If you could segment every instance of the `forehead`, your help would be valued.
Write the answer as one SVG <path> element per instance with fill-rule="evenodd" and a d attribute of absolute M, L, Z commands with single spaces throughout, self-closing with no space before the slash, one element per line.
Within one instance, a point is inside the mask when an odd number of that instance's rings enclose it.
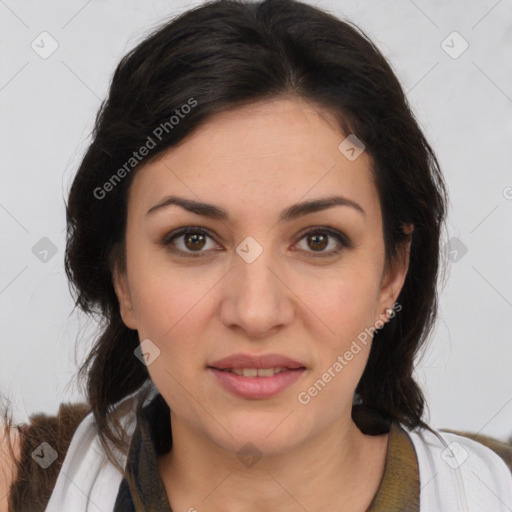
<path fill-rule="evenodd" d="M 177 147 L 169 149 L 156 160 L 138 170 L 130 187 L 129 210 L 138 209 L 142 215 L 166 194 L 180 194 L 188 198 L 223 205 L 228 209 L 261 208 L 280 210 L 289 203 L 339 193 L 361 204 L 369 216 L 378 214 L 378 198 L 371 171 L 372 159 L 364 152 L 352 162 L 340 151 L 339 146 L 347 134 L 342 133 L 333 115 L 326 109 L 299 99 L 279 99 L 257 103 L 223 112 L 212 117 Z"/>

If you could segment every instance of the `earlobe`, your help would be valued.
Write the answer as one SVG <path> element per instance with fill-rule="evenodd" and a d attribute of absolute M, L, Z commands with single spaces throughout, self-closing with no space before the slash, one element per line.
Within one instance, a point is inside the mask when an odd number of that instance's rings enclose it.
<path fill-rule="evenodd" d="M 121 272 L 116 265 L 113 270 L 112 278 L 114 287 L 118 300 L 120 310 L 120 314 L 126 326 L 131 329 L 137 329 L 130 289 L 126 272 L 125 271 Z"/>

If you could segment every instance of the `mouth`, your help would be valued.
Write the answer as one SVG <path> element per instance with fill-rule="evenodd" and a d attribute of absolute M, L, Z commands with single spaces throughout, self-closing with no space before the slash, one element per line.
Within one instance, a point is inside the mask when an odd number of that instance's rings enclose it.
<path fill-rule="evenodd" d="M 251 400 L 260 399 L 269 399 L 281 393 L 295 384 L 306 374 L 306 368 L 302 366 L 297 368 L 276 367 L 264 368 L 225 368 L 221 369 L 213 367 L 207 367 L 207 371 L 215 378 L 214 382 L 230 394 L 240 398 Z"/>
<path fill-rule="evenodd" d="M 216 383 L 231 394 L 246 399 L 261 399 L 270 398 L 290 387 L 303 377 L 307 370 L 306 366 L 302 363 L 282 354 L 271 353 L 263 354 L 237 353 L 211 363 L 205 368 L 214 378 Z"/>
<path fill-rule="evenodd" d="M 297 368 L 280 367 L 258 368 L 225 368 L 207 367 L 224 372 L 233 373 L 239 376 L 246 377 L 271 377 L 278 374 L 286 372 L 295 372 L 301 370 L 305 370 L 305 367 L 301 366 Z"/>

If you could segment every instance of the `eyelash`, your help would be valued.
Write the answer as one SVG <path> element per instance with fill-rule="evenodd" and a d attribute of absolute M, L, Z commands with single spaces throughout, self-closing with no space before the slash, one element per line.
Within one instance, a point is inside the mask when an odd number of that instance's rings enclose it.
<path fill-rule="evenodd" d="M 186 258 L 191 257 L 191 258 L 202 257 L 204 253 L 209 251 L 186 251 L 170 247 L 173 240 L 185 234 L 198 234 L 206 236 L 213 240 L 213 237 L 204 228 L 190 226 L 179 229 L 168 234 L 162 239 L 161 244 L 170 252 Z M 311 252 L 310 257 L 327 257 L 339 254 L 345 248 L 350 249 L 355 245 L 342 233 L 334 229 L 326 227 L 317 227 L 309 230 L 298 239 L 298 242 L 304 238 L 311 234 L 321 234 L 328 235 L 336 239 L 341 246 L 340 248 L 326 252 L 318 253 Z"/>

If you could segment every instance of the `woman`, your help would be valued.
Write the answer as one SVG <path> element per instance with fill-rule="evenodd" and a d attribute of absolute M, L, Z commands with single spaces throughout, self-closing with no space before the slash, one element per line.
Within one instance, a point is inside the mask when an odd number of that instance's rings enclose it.
<path fill-rule="evenodd" d="M 512 475 L 505 462 L 510 447 L 457 433 L 437 432 L 423 421 L 424 397 L 413 377 L 414 358 L 427 339 L 436 318 L 440 236 L 446 212 L 446 190 L 436 157 L 413 117 L 401 87 L 384 57 L 359 29 L 309 5 L 291 0 L 271 0 L 249 3 L 220 0 L 200 6 L 163 25 L 122 59 L 114 74 L 107 101 L 100 108 L 91 143 L 74 180 L 67 205 L 66 271 L 82 311 L 103 315 L 103 330 L 79 374 L 86 379 L 88 404 L 63 405 L 48 437 L 36 436 L 32 425 L 24 435 L 17 478 L 9 497 L 12 510 L 157 510 L 338 510 L 371 511 L 506 510 L 512 506 Z M 25 473 L 36 483 L 43 472 L 47 481 L 33 489 L 33 502 L 23 498 Z"/>

